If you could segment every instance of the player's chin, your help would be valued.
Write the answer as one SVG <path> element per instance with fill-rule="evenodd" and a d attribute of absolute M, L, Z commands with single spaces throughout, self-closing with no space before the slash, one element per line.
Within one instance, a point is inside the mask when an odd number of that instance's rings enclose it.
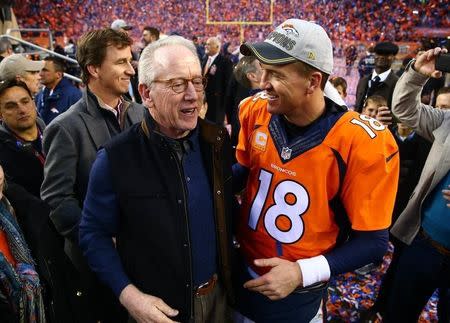
<path fill-rule="evenodd" d="M 267 106 L 267 111 L 272 114 L 279 114 L 281 113 L 280 108 L 280 104 L 279 106 L 278 102 L 274 103 L 270 102 Z"/>

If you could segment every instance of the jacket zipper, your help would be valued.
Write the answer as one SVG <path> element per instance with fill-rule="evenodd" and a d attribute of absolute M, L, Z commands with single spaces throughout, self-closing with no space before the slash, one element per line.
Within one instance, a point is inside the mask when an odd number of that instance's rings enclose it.
<path fill-rule="evenodd" d="M 189 224 L 189 220 L 187 206 L 186 202 L 187 198 L 186 189 L 186 184 L 184 180 L 184 173 L 181 167 L 180 163 L 181 163 L 175 153 L 171 151 L 170 153 L 175 160 L 177 167 L 178 173 L 180 177 L 182 185 L 183 195 L 183 200 L 184 212 L 186 223 L 186 227 L 187 241 L 189 252 L 188 251 L 189 257 L 190 279 L 190 319 L 192 319 L 194 314 L 193 297 L 194 290 L 193 289 L 193 275 L 191 247 L 190 233 Z"/>

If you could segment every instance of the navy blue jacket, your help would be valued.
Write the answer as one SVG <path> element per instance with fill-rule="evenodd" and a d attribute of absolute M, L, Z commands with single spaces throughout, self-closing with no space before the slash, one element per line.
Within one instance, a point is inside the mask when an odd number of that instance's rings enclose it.
<path fill-rule="evenodd" d="M 39 152 L 42 153 L 42 149 L 38 152 L 35 147 L 29 142 L 25 142 L 18 139 L 4 124 L 0 124 L 0 163 L 4 170 L 7 181 L 11 181 L 21 186 L 36 197 L 40 199 L 40 189 L 43 179 L 43 155 L 41 154 L 42 158 L 39 157 Z M 40 133 L 44 131 L 45 126 L 41 119 L 36 120 Z"/>
<path fill-rule="evenodd" d="M 93 165 L 79 229 L 80 235 L 80 245 L 93 271 L 119 295 L 123 288 L 131 282 L 144 293 L 160 297 L 168 304 L 181 312 L 174 320 L 186 323 L 193 314 L 193 304 L 194 290 L 192 272 L 191 240 L 189 233 L 189 223 L 184 180 L 174 153 L 164 138 L 155 132 L 156 124 L 147 111 L 143 124 L 137 124 L 114 138 L 105 145 L 106 156 L 101 157 L 103 150 L 99 154 L 100 158 Z M 207 175 L 212 188 L 218 261 L 218 275 L 232 301 L 231 275 L 232 265 L 231 210 L 231 152 L 226 130 L 199 119 L 199 136 L 200 150 L 204 159 Z M 108 176 L 101 162 L 107 158 L 109 163 L 112 176 Z M 116 246 L 112 244 L 111 236 L 116 237 Z M 113 250 L 114 254 L 104 255 Z"/>
<path fill-rule="evenodd" d="M 81 91 L 77 88 L 67 79 L 63 78 L 57 85 L 53 91 L 52 95 L 49 95 L 51 89 L 45 88 L 37 94 L 35 99 L 38 112 L 45 123 L 45 124 L 49 124 L 55 117 L 64 112 L 71 106 L 79 100 L 81 99 Z"/>

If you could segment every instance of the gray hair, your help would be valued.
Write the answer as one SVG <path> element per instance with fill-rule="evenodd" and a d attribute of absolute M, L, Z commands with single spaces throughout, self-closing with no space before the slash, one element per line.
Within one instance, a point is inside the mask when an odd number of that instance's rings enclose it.
<path fill-rule="evenodd" d="M 220 41 L 219 37 L 210 37 L 207 40 L 207 41 L 211 41 L 214 45 L 218 46 L 218 51 L 220 52 L 221 47 L 222 43 L 221 45 L 221 39 Z"/>
<path fill-rule="evenodd" d="M 12 47 L 11 43 L 7 38 L 3 37 L 1 38 L 0 39 L 0 54 L 6 53 L 8 49 L 12 49 Z"/>
<path fill-rule="evenodd" d="M 257 68 L 254 64 L 256 60 L 256 56 L 245 56 L 240 59 L 240 60 L 234 68 L 234 69 L 233 73 L 236 80 L 242 85 L 248 88 L 252 87 L 249 78 L 248 80 L 247 73 L 252 73 L 256 72 Z"/>
<path fill-rule="evenodd" d="M 196 48 L 193 42 L 180 36 L 174 35 L 159 40 L 151 43 L 144 49 L 139 60 L 138 70 L 139 80 L 139 84 L 144 84 L 148 86 L 152 83 L 155 77 L 154 65 L 154 54 L 157 49 L 168 46 L 179 45 L 185 47 L 192 52 L 199 62 L 197 54 Z"/>

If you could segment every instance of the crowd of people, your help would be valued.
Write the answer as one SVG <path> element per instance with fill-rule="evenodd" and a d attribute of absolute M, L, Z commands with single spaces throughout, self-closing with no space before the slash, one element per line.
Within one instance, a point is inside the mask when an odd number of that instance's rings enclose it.
<path fill-rule="evenodd" d="M 177 33 L 189 38 L 196 36 L 202 39 L 208 35 L 222 34 L 231 43 L 239 43 L 240 37 L 239 26 L 210 25 L 206 24 L 206 12 L 209 11 L 209 21 L 270 21 L 271 1 L 267 0 L 249 1 L 229 1 L 223 2 L 211 0 L 207 9 L 205 1 L 161 1 L 143 2 L 136 6 L 133 2 L 122 0 L 109 1 L 91 0 L 80 0 L 75 2 L 59 1 L 40 1 L 30 3 L 24 0 L 16 0 L 14 9 L 20 26 L 41 28 L 47 26 L 52 30 L 75 40 L 88 29 L 106 27 L 105 17 L 123 19 L 135 26 L 152 25 L 156 26 L 165 34 Z M 434 0 L 425 1 L 411 0 L 394 2 L 382 0 L 376 1 L 334 1 L 320 0 L 292 1 L 282 0 L 273 2 L 273 26 L 290 17 L 295 17 L 315 21 L 325 28 L 333 41 L 354 41 L 373 42 L 386 40 L 393 41 L 406 41 L 415 40 L 414 28 L 422 26 L 448 28 L 450 23 L 446 1 Z M 271 30 L 271 26 L 250 26 L 245 26 L 245 39 L 249 41 L 260 39 Z"/>
<path fill-rule="evenodd" d="M 447 48 L 424 48 L 395 72 L 393 63 L 400 49 L 396 40 L 410 40 L 412 28 L 425 24 L 448 27 L 448 19 L 441 1 L 408 1 L 397 3 L 311 0 L 295 3 L 286 1 L 194 2 L 144 3 L 138 8 L 124 1 L 79 0 L 78 5 L 91 10 L 73 10 L 73 3 L 40 1 L 25 8 L 16 1 L 18 19 L 25 26 L 38 16 L 52 29 L 65 23 L 64 35 L 76 39 L 57 51 L 77 59 L 82 85 L 76 86 L 63 75 L 69 66 L 51 55 L 33 60 L 15 52 L 9 39 L 0 38 L 0 317 L 8 323 L 75 322 L 188 322 L 192 323 L 325 322 L 331 289 L 339 288 L 339 276 L 349 273 L 369 274 L 378 268 L 390 245 L 394 246 L 393 257 L 373 306 L 358 310 L 357 319 L 362 322 L 417 322 L 426 303 L 437 289 L 439 321 L 450 322 L 450 221 L 449 129 L 450 93 L 445 73 L 436 69 L 436 60 L 447 53 Z M 204 25 L 197 20 L 208 10 L 210 19 L 269 20 L 271 4 L 276 26 L 253 26 L 244 33 L 247 41 L 232 55 L 226 47 L 240 42 L 237 26 Z M 356 69 L 357 47 L 346 47 L 348 69 L 337 76 L 335 51 L 337 46 L 355 40 L 375 42 Z M 348 108 L 349 74 L 358 75 L 355 107 Z M 372 17 L 389 4 L 395 15 Z M 144 46 L 133 46 L 139 38 Z"/>

